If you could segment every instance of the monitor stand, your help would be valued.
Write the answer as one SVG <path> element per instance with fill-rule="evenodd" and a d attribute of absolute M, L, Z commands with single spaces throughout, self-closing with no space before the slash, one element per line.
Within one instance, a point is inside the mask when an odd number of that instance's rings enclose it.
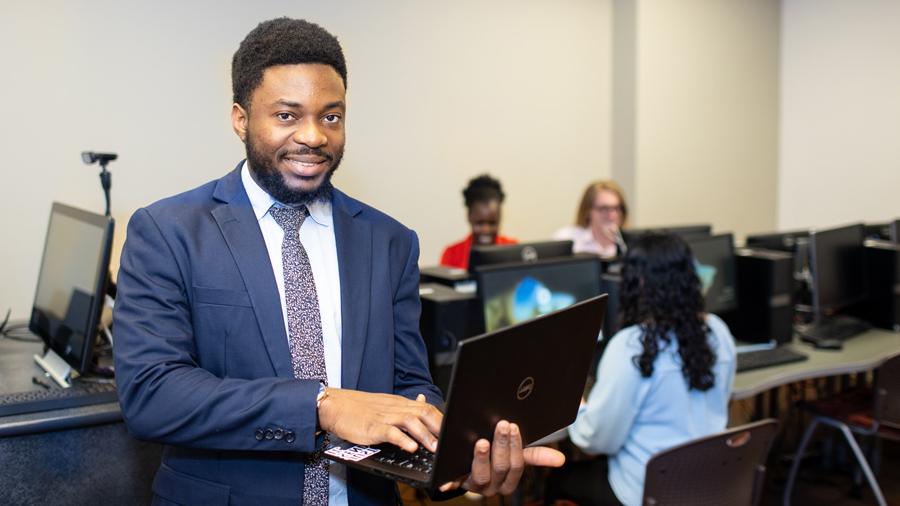
<path fill-rule="evenodd" d="M 72 375 L 72 369 L 70 365 L 51 349 L 48 349 L 46 353 L 42 356 L 35 354 L 34 359 L 37 364 L 58 384 L 63 388 L 67 388 L 71 387 Z"/>

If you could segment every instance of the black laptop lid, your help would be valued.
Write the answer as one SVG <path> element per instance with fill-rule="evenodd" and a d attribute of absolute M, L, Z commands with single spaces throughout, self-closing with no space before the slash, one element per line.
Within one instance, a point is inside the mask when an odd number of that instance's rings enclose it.
<path fill-rule="evenodd" d="M 432 483 L 439 484 L 455 479 L 471 470 L 473 444 L 480 438 L 492 439 L 495 424 L 503 419 L 519 424 L 523 442 L 527 445 L 572 423 L 575 418 L 606 310 L 606 295 L 600 295 L 541 317 L 461 342 L 454 367 Z"/>

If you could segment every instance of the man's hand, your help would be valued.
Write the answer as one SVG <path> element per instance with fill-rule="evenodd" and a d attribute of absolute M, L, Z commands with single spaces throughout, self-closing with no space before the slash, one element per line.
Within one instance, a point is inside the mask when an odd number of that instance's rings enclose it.
<path fill-rule="evenodd" d="M 495 428 L 493 444 L 484 439 L 478 440 L 475 445 L 471 473 L 467 476 L 456 481 L 447 483 L 439 488 L 443 492 L 461 487 L 486 496 L 498 494 L 508 495 L 514 492 L 521 478 L 525 465 L 548 467 L 561 467 L 565 461 L 564 455 L 558 451 L 547 447 L 537 447 L 523 448 L 519 429 L 516 424 L 500 421 Z"/>
<path fill-rule="evenodd" d="M 438 409 L 424 401 L 424 395 L 413 401 L 396 395 L 370 393 L 343 389 L 327 388 L 327 395 L 320 404 L 318 414 L 321 428 L 350 442 L 368 445 L 389 442 L 409 452 L 415 452 L 420 444 L 430 451 L 436 451 L 437 441 L 443 415 Z"/>

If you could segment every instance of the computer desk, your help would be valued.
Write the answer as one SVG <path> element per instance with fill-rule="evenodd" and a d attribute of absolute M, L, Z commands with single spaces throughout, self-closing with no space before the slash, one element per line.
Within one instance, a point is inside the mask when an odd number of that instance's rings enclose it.
<path fill-rule="evenodd" d="M 136 440 L 127 433 L 118 403 L 106 403 L 96 405 L 0 417 L 0 504 L 148 504 L 151 499 L 151 483 L 160 462 L 161 445 Z M 42 344 L 0 338 L 0 391 L 5 393 L 41 388 L 31 382 L 32 376 L 42 376 L 42 371 L 31 357 L 42 350 Z"/>
<path fill-rule="evenodd" d="M 798 339 L 787 345 L 795 350 L 808 355 L 809 359 L 805 361 L 742 372 L 736 374 L 730 401 L 738 401 L 751 398 L 778 387 L 805 380 L 838 376 L 872 370 L 876 368 L 889 358 L 900 354 L 900 332 L 878 329 L 872 329 L 845 342 L 842 350 L 818 350 Z M 533 444 L 549 444 L 561 441 L 567 437 L 566 429 L 562 429 Z M 761 403 L 756 409 L 762 408 Z"/>
<path fill-rule="evenodd" d="M 809 359 L 805 361 L 736 373 L 731 399 L 738 400 L 749 398 L 777 387 L 800 381 L 863 372 L 875 369 L 888 359 L 900 353 L 900 333 L 881 329 L 872 329 L 864 333 L 847 340 L 841 350 L 819 350 L 797 339 L 787 345 L 795 350 L 808 355 Z"/>

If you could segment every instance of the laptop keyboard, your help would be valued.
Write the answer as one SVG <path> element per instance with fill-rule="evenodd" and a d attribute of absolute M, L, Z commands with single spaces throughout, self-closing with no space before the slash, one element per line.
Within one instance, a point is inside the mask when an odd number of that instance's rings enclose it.
<path fill-rule="evenodd" d="M 387 464 L 394 465 L 426 474 L 430 474 L 433 468 L 434 458 L 434 454 L 426 449 L 421 444 L 415 453 L 407 452 L 393 445 L 387 444 L 374 446 L 379 449 L 378 453 L 369 458 Z"/>

